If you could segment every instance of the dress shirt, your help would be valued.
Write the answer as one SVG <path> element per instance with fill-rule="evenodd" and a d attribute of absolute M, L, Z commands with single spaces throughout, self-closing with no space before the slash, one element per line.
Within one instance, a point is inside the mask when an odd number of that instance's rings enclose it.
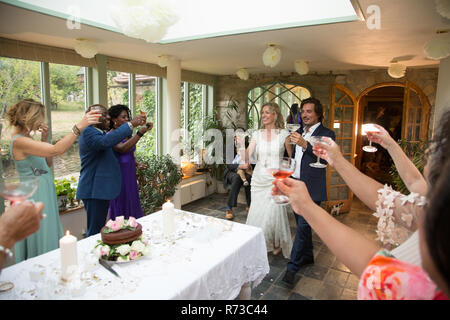
<path fill-rule="evenodd" d="M 300 179 L 301 162 L 304 151 L 304 150 L 301 146 L 296 145 L 295 157 L 296 165 L 294 172 L 292 175 L 295 178 Z M 319 122 L 312 126 L 311 126 L 307 132 L 303 131 L 302 136 L 303 138 L 308 141 L 308 140 L 317 128 L 321 123 L 322 122 Z"/>

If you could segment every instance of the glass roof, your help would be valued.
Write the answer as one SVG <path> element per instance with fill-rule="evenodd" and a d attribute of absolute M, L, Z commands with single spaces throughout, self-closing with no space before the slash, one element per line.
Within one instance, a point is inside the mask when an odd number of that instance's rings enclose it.
<path fill-rule="evenodd" d="M 158 43 L 167 43 L 213 37 L 236 34 L 279 29 L 359 20 L 350 0 L 234 0 L 167 0 L 171 3 L 179 18 L 178 22 L 169 28 L 166 34 Z M 120 0 L 20 0 L 0 0 L 2 2 L 65 19 L 77 18 L 80 23 L 116 32 L 120 32 L 111 17 L 109 9 L 104 9 L 118 4 Z"/>

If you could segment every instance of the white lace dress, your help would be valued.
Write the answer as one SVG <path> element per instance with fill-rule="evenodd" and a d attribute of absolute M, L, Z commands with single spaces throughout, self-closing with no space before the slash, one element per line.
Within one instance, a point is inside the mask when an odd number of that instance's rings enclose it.
<path fill-rule="evenodd" d="M 423 213 L 423 208 L 426 203 L 426 198 L 416 193 L 411 193 L 408 195 L 404 195 L 394 190 L 390 186 L 386 185 L 378 191 L 378 201 L 376 202 L 377 210 L 373 215 L 379 218 L 377 229 L 377 239 L 389 248 L 395 247 L 391 252 L 395 257 L 403 261 L 409 262 L 419 266 L 421 265 L 418 237 L 418 232 L 411 230 L 416 230 L 419 215 Z"/>
<path fill-rule="evenodd" d="M 292 247 L 292 242 L 288 216 L 286 206 L 281 206 L 276 204 L 271 201 L 271 193 L 274 177 L 266 171 L 262 163 L 268 157 L 282 157 L 285 149 L 284 143 L 286 138 L 290 133 L 286 130 L 282 130 L 269 141 L 265 140 L 266 135 L 262 134 L 262 129 L 253 134 L 252 139 L 256 145 L 253 155 L 256 159 L 256 163 L 251 182 L 251 203 L 246 224 L 262 228 L 264 233 L 268 253 L 274 250 L 274 242 L 277 247 L 281 246 L 283 257 L 289 258 Z"/>

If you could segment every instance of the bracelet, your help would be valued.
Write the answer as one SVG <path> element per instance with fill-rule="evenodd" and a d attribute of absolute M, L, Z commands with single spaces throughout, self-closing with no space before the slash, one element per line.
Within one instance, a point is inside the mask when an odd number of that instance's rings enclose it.
<path fill-rule="evenodd" d="M 136 134 L 140 137 L 141 137 L 144 135 L 139 131 L 138 130 Z"/>
<path fill-rule="evenodd" d="M 80 137 L 81 132 L 79 128 L 75 125 L 72 127 L 72 132 L 74 135 L 78 137 L 79 135 Z"/>
<path fill-rule="evenodd" d="M 8 248 L 3 247 L 5 246 L 0 245 L 0 252 L 3 252 L 10 257 L 14 256 L 13 255 L 13 252 Z"/>

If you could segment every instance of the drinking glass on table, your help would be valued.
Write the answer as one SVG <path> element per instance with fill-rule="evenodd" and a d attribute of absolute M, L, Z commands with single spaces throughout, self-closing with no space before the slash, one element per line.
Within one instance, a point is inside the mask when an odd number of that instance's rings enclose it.
<path fill-rule="evenodd" d="M 308 143 L 309 141 L 314 148 L 314 146 L 317 143 L 329 144 L 328 143 L 324 136 L 311 136 L 308 141 Z M 317 161 L 309 164 L 311 167 L 318 168 L 326 168 L 327 166 L 327 165 L 320 162 L 320 158 L 321 157 L 317 156 Z"/>
<path fill-rule="evenodd" d="M 362 130 L 362 135 L 367 135 L 367 133 L 372 132 L 379 132 L 378 128 L 375 127 L 374 124 L 368 123 L 370 124 L 363 124 L 362 127 L 361 132 Z M 372 142 L 373 141 L 369 140 L 369 145 L 363 147 L 362 149 L 367 152 L 376 152 L 377 150 L 378 149 L 374 146 L 372 146 Z"/>
<path fill-rule="evenodd" d="M 274 157 L 276 158 L 269 158 L 264 161 L 263 164 L 266 169 L 271 175 L 275 177 L 275 179 L 282 180 L 292 175 L 294 171 L 295 167 L 295 159 L 287 157 L 280 158 Z M 275 195 L 271 198 L 273 202 L 280 205 L 287 205 L 289 202 L 289 197 L 282 195 Z"/>
<path fill-rule="evenodd" d="M 6 199 L 11 201 L 11 204 L 15 203 L 19 203 L 26 200 L 29 197 L 34 194 L 37 189 L 38 185 L 38 177 L 33 175 L 34 176 L 20 176 L 15 175 L 11 176 L 3 176 L 0 180 L 0 195 Z"/>
<path fill-rule="evenodd" d="M 286 126 L 287 130 L 288 128 L 289 133 L 295 132 L 300 128 L 300 124 L 292 123 L 287 123 Z M 294 145 L 295 143 L 291 141 L 289 141 L 289 145 L 290 144 Z"/>

